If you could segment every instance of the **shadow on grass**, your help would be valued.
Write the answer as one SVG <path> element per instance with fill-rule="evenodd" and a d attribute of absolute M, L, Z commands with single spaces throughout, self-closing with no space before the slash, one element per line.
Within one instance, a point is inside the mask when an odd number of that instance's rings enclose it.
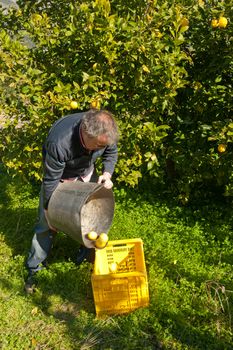
<path fill-rule="evenodd" d="M 149 204 L 150 208 L 148 214 L 141 215 L 142 229 L 143 231 L 143 222 L 147 223 L 153 207 L 155 212 L 158 217 L 165 218 L 169 224 L 172 232 L 173 228 L 178 224 L 184 228 L 188 228 L 192 229 L 197 226 L 203 230 L 203 239 L 217 245 L 219 247 L 225 243 L 226 237 L 231 242 L 233 239 L 233 216 L 232 214 L 233 200 L 225 197 L 220 192 L 209 192 L 208 196 L 204 197 L 204 193 L 205 189 L 203 189 L 203 199 L 202 201 L 200 192 L 199 197 L 192 200 L 185 205 L 182 205 L 180 201 L 170 192 L 165 188 L 148 188 L 148 192 L 141 190 L 138 192 L 134 190 L 116 191 L 115 200 L 121 203 L 121 208 L 123 208 L 127 211 L 132 211 L 143 206 L 144 203 Z M 217 256 L 214 262 L 214 256 L 211 257 L 211 264 L 220 262 L 224 263 L 233 264 L 233 255 L 226 250 L 223 255 Z M 180 233 L 180 238 L 183 243 L 192 244 L 192 238 L 187 234 L 183 236 L 181 231 Z"/>
<path fill-rule="evenodd" d="M 155 304 L 150 305 L 147 312 L 143 310 L 138 310 L 129 315 L 109 318 L 105 321 L 96 321 L 90 276 L 91 272 L 91 265 L 87 263 L 77 267 L 74 263 L 78 246 L 73 240 L 60 233 L 55 240 L 53 249 L 49 259 L 49 269 L 38 274 L 38 288 L 35 294 L 30 297 L 34 304 L 43 311 L 45 315 L 53 317 L 66 324 L 67 332 L 74 341 L 74 349 L 81 348 L 81 344 L 101 350 L 108 347 L 114 350 L 120 349 L 135 350 L 143 348 L 147 350 L 166 349 L 157 339 L 157 334 L 161 331 L 161 327 L 175 339 L 184 345 L 203 350 L 209 348 L 213 350 L 232 349 L 228 343 L 207 330 L 201 330 L 193 316 L 186 313 L 173 314 L 169 312 L 159 314 Z M 6 244 L 11 248 L 13 256 L 20 255 L 26 258 L 30 247 L 33 233 L 33 228 L 37 213 L 37 205 L 34 201 L 30 208 L 18 203 L 13 210 L 11 206 L 12 199 L 9 195 L 6 179 L 2 184 L 0 196 L 0 225 Z M 223 206 L 220 212 L 221 205 L 216 207 L 214 220 L 211 221 L 210 214 L 214 208 L 207 204 L 201 207 L 178 207 L 174 201 L 160 198 L 156 200 L 152 196 L 149 200 L 151 204 L 165 203 L 170 209 L 170 221 L 175 223 L 178 218 L 191 227 L 198 221 L 205 226 L 206 234 L 213 234 L 213 228 L 217 239 L 225 240 L 223 236 L 217 237 L 221 223 L 215 226 L 216 219 L 227 220 L 232 226 L 232 219 L 228 211 L 224 213 Z M 4 275 L 1 279 L 4 286 L 10 291 L 16 288 Z M 129 195 L 128 200 L 135 201 L 133 205 L 140 205 L 140 198 L 135 195 Z M 20 200 L 29 200 L 31 196 L 27 195 Z M 231 261 L 232 257 L 224 255 L 224 259 Z M 191 282 L 195 276 L 186 276 Z M 17 292 L 21 295 L 24 295 L 23 289 Z M 171 348 L 175 349 L 176 344 L 171 344 Z M 170 279 L 174 278 L 171 272 Z"/>
<path fill-rule="evenodd" d="M 232 344 L 225 339 L 224 335 L 221 334 L 221 325 L 219 325 L 219 336 L 215 335 L 204 326 L 202 328 L 198 327 L 198 319 L 195 320 L 195 316 L 193 315 L 184 314 L 180 312 L 174 313 L 168 311 L 158 314 L 159 323 L 163 328 L 167 329 L 169 335 L 172 335 L 171 348 L 172 349 L 180 348 L 178 344 L 183 344 L 187 350 L 190 346 L 190 349 L 198 349 L 205 350 L 203 349 L 220 350 L 232 350 Z M 155 330 L 153 327 L 153 321 L 152 319 L 149 327 L 152 334 Z M 178 342 L 176 345 L 176 341 Z"/>
<path fill-rule="evenodd" d="M 18 179 L 9 179 L 6 173 L 2 171 L 0 174 L 1 179 L 0 196 L 0 232 L 6 245 L 10 248 L 10 251 L 2 251 L 1 254 L 8 254 L 7 259 L 9 255 L 13 257 L 22 256 L 26 261 L 30 247 L 33 234 L 33 230 L 37 215 L 37 207 L 39 199 L 39 191 L 32 194 L 30 189 L 22 193 L 22 183 L 18 182 Z M 58 264 L 59 268 L 54 272 L 54 276 L 50 274 L 48 280 L 48 276 L 44 276 L 46 283 L 42 283 L 41 286 L 44 287 L 47 293 L 47 286 L 52 286 L 50 292 L 54 290 L 59 294 L 63 295 L 63 293 L 68 286 L 74 287 L 74 281 L 72 282 L 69 276 L 75 277 L 72 272 L 66 270 L 66 263 L 73 263 L 75 269 L 79 268 L 75 266 L 75 262 L 79 246 L 78 242 L 73 241 L 71 238 L 62 233 L 58 233 L 54 240 L 54 245 L 48 260 L 48 265 Z M 70 294 L 67 292 L 66 297 L 68 298 Z M 10 186 L 12 183 L 12 192 Z M 26 267 L 25 269 L 25 278 L 26 276 Z M 18 187 L 20 191 L 16 191 Z M 24 200 L 27 202 L 25 206 Z"/>
<path fill-rule="evenodd" d="M 131 344 L 128 344 L 127 333 L 125 330 L 129 322 L 123 315 L 120 319 L 123 326 L 119 326 L 117 321 L 112 318 L 108 318 L 107 321 L 95 321 L 95 311 L 91 283 L 91 264 L 87 263 L 77 266 L 74 263 L 77 251 L 78 244 L 68 237 L 62 234 L 58 234 L 55 240 L 54 245 L 49 260 L 49 269 L 38 272 L 37 279 L 38 284 L 36 291 L 33 295 L 28 297 L 38 309 L 42 311 L 44 315 L 48 316 L 48 324 L 51 316 L 66 325 L 67 332 L 74 345 L 69 349 L 92 348 L 103 350 L 103 346 L 113 349 L 130 349 L 134 350 L 144 348 L 150 350 L 160 349 L 155 336 L 148 335 L 147 340 L 143 334 L 137 335 L 137 328 L 131 336 Z M 36 204 L 34 203 L 31 208 L 24 208 L 19 202 L 14 210 L 10 205 L 12 200 L 8 195 L 8 189 L 2 186 L 0 200 L 0 223 L 1 231 L 4 237 L 4 241 L 11 250 L 13 258 L 18 255 L 22 256 L 26 259 L 31 243 L 34 222 L 37 214 Z M 18 282 L 21 278 L 20 271 L 22 267 L 11 264 L 8 269 L 7 276 L 2 276 L 0 281 L 4 289 L 7 289 L 6 298 L 17 295 L 21 296 L 25 296 L 23 289 L 23 282 Z M 10 271 L 13 265 L 15 271 Z M 146 329 L 147 325 L 142 325 Z"/>

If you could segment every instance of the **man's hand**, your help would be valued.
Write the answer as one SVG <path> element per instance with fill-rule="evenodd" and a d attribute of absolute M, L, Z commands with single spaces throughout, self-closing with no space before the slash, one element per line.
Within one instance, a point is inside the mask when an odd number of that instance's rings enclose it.
<path fill-rule="evenodd" d="M 44 209 L 44 212 L 46 220 L 50 229 L 53 231 L 57 232 L 57 229 L 50 225 L 48 218 L 48 213 L 47 215 L 48 210 L 46 209 Z"/>
<path fill-rule="evenodd" d="M 107 172 L 105 172 L 99 177 L 98 182 L 99 184 L 103 183 L 105 188 L 107 189 L 111 189 L 113 186 L 113 182 L 111 180 L 111 174 Z"/>

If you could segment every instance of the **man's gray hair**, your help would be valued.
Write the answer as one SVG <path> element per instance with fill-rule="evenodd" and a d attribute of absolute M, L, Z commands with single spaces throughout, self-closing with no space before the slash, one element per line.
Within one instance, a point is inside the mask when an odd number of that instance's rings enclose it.
<path fill-rule="evenodd" d="M 108 145 L 116 144 L 118 142 L 119 138 L 118 126 L 113 116 L 109 111 L 103 110 L 97 110 L 91 109 L 85 113 L 83 118 L 82 121 L 82 130 L 91 138 L 95 138 L 101 135 L 106 135 L 108 139 Z"/>

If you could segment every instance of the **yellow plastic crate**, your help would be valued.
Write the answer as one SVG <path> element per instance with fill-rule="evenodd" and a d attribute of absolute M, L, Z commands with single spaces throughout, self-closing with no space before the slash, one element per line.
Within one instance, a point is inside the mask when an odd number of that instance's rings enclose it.
<path fill-rule="evenodd" d="M 94 300 L 97 317 L 104 315 L 126 313 L 134 310 L 140 307 L 148 306 L 149 302 L 148 284 L 143 247 L 143 243 L 141 239 L 130 239 L 128 240 L 124 240 L 110 241 L 105 249 L 100 250 L 96 250 L 96 255 L 94 269 L 91 277 Z M 117 268 L 116 272 L 112 272 L 112 264 L 117 264 Z"/>

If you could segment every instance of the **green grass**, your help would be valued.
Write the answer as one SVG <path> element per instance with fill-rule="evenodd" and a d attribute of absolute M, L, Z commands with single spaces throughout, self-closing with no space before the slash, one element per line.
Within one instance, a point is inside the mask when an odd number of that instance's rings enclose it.
<path fill-rule="evenodd" d="M 147 195 L 134 192 L 119 190 L 115 191 L 116 207 L 114 220 L 110 232 L 110 239 L 142 238 L 143 242 L 149 280 L 150 304 L 148 308 L 139 309 L 127 315 L 108 317 L 104 319 L 96 319 L 91 286 L 91 265 L 86 263 L 76 267 L 75 260 L 78 244 L 62 233 L 57 236 L 49 261 L 49 269 L 38 273 L 38 287 L 33 296 L 26 296 L 23 289 L 26 272 L 24 265 L 31 242 L 37 212 L 38 192 L 28 185 L 24 185 L 16 178 L 12 180 L 2 171 L 0 175 L 1 184 L 0 197 L 0 348 L 4 350 L 12 349 L 57 349 L 61 350 L 92 349 L 100 350 L 141 349 L 151 350 L 158 349 L 219 349 L 232 350 L 233 283 L 232 210 L 231 205 L 220 201 L 207 202 L 186 207 L 180 207 L 174 200 L 169 199 L 157 192 Z"/>

